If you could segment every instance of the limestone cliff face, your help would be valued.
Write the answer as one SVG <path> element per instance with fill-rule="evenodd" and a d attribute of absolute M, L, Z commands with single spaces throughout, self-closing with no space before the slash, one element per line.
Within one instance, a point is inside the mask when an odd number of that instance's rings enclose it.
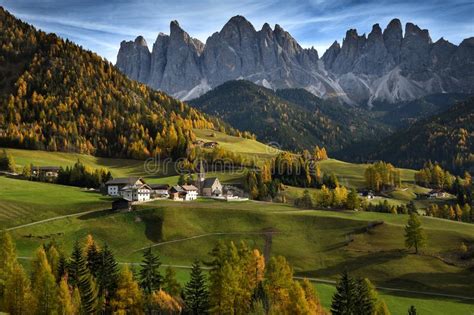
<path fill-rule="evenodd" d="M 221 30 L 208 38 L 205 44 L 191 37 L 174 20 L 170 25 L 170 35 L 159 34 L 150 52 L 144 39 L 140 35 L 134 42 L 122 42 L 117 58 L 117 67 L 131 78 L 185 100 L 194 98 L 227 81 L 237 79 L 245 79 L 272 89 L 301 87 L 322 98 L 338 98 L 345 103 L 363 105 L 385 102 L 393 103 L 417 98 L 427 94 L 442 92 L 474 93 L 473 67 L 474 53 L 474 38 L 466 39 L 459 47 L 441 39 L 433 43 L 428 32 L 411 23 L 406 23 L 404 35 L 399 19 L 393 19 L 383 31 L 377 23 L 368 35 L 361 35 L 354 29 L 348 30 L 341 45 L 336 41 L 320 59 L 316 50 L 302 48 L 292 36 L 277 24 L 273 29 L 266 23 L 259 31 L 242 16 L 235 16 L 228 21 Z"/>

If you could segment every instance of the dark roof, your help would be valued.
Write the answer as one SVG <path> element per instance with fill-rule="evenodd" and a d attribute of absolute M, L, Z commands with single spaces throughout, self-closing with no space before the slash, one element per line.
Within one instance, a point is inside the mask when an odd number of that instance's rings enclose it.
<path fill-rule="evenodd" d="M 211 188 L 212 186 L 218 178 L 217 177 L 214 177 L 210 178 L 206 178 L 203 183 L 203 188 Z"/>
<path fill-rule="evenodd" d="M 184 191 L 181 186 L 175 185 L 177 186 L 172 186 L 170 190 L 172 191 L 179 192 L 184 192 Z"/>
<path fill-rule="evenodd" d="M 167 184 L 149 184 L 148 186 L 153 189 L 156 190 L 167 189 L 165 190 L 169 189 L 170 186 Z"/>
<path fill-rule="evenodd" d="M 132 185 L 138 181 L 138 180 L 142 180 L 140 181 L 144 182 L 141 178 L 137 177 L 129 177 L 125 178 L 115 178 L 110 180 L 105 183 L 107 185 L 122 185 L 120 184 L 127 185 Z"/>

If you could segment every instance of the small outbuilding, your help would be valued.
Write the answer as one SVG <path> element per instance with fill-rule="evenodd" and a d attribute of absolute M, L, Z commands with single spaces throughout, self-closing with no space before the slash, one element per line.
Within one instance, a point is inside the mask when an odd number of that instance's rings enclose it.
<path fill-rule="evenodd" d="M 59 166 L 33 166 L 32 169 L 32 175 L 35 177 L 48 179 L 52 179 L 57 178 L 59 174 L 60 168 Z"/>
<path fill-rule="evenodd" d="M 176 186 L 172 186 L 169 192 L 170 199 L 175 200 L 183 200 L 184 198 L 185 192 L 181 186 L 177 185 Z"/>
<path fill-rule="evenodd" d="M 117 211 L 131 211 L 132 209 L 132 202 L 123 198 L 119 198 L 121 199 L 117 199 L 112 202 L 112 210 Z"/>

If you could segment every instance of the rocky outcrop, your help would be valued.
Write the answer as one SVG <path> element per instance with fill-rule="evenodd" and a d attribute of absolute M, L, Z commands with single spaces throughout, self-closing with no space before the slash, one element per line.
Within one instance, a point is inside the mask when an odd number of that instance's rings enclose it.
<path fill-rule="evenodd" d="M 123 72 L 128 75 L 131 79 L 143 82 L 147 81 L 150 73 L 151 55 L 146 42 L 142 36 L 138 36 L 134 42 L 128 42 L 122 41 L 119 52 L 117 58 L 117 67 Z"/>
<path fill-rule="evenodd" d="M 393 19 L 383 31 L 376 23 L 368 35 L 361 35 L 354 29 L 348 30 L 341 46 L 336 40 L 320 59 L 316 50 L 302 48 L 295 39 L 278 24 L 273 29 L 266 22 L 259 31 L 242 16 L 235 16 L 228 21 L 221 30 L 208 38 L 205 44 L 189 36 L 176 21 L 171 22 L 169 35 L 159 34 L 150 53 L 144 39 L 140 36 L 133 42 L 122 42 L 117 58 L 117 67 L 131 78 L 145 83 L 154 88 L 162 90 L 183 100 L 194 98 L 227 81 L 237 79 L 245 79 L 272 89 L 301 87 L 322 98 L 337 98 L 348 104 L 372 105 L 378 102 L 393 102 L 404 101 L 439 92 L 457 92 L 474 93 L 473 68 L 473 39 L 466 39 L 459 47 L 441 39 L 433 44 L 428 32 L 411 23 L 406 23 L 404 35 L 400 20 Z"/>

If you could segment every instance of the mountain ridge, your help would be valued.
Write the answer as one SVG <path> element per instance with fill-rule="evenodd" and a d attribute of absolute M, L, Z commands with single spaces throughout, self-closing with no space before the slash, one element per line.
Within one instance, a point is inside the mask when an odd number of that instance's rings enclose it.
<path fill-rule="evenodd" d="M 358 145 L 345 152 L 341 152 L 341 157 L 351 161 L 363 162 L 377 160 L 382 160 L 393 163 L 400 167 L 421 168 L 427 161 L 438 162 L 444 167 L 460 175 L 465 171 L 474 171 L 474 98 L 472 96 L 464 100 L 460 101 L 436 114 L 419 120 L 406 128 L 401 129 L 381 140 L 368 143 L 364 146 Z"/>
<path fill-rule="evenodd" d="M 259 31 L 243 16 L 234 16 L 221 29 L 213 34 L 203 43 L 193 38 L 181 28 L 176 20 L 170 23 L 170 35 L 159 34 L 151 51 L 145 46 L 123 40 L 117 58 L 117 67 L 131 78 L 184 100 L 192 99 L 229 80 L 244 79 L 274 90 L 286 88 L 304 88 L 322 99 L 336 98 L 342 102 L 354 105 L 373 106 L 381 102 L 395 103 L 412 100 L 429 94 L 450 92 L 463 93 L 474 93 L 474 37 L 466 39 L 457 47 L 442 38 L 433 43 L 428 31 L 410 22 L 406 23 L 404 35 L 400 20 L 394 18 L 383 31 L 378 24 L 374 24 L 369 35 L 359 35 L 355 29 L 348 30 L 341 46 L 337 41 L 320 57 L 316 49 L 303 47 L 277 23 L 273 29 L 266 22 Z"/>
<path fill-rule="evenodd" d="M 360 141 L 368 137 L 380 137 L 388 134 L 389 127 L 372 120 L 371 113 L 361 108 L 344 106 L 336 102 L 321 99 L 303 89 L 283 89 L 275 91 L 245 80 L 231 80 L 220 85 L 196 99 L 187 102 L 192 106 L 203 112 L 217 117 L 237 129 L 249 131 L 256 135 L 259 140 L 278 144 L 283 149 L 299 151 L 317 146 L 326 147 L 331 154 L 342 149 L 356 141 Z"/>

